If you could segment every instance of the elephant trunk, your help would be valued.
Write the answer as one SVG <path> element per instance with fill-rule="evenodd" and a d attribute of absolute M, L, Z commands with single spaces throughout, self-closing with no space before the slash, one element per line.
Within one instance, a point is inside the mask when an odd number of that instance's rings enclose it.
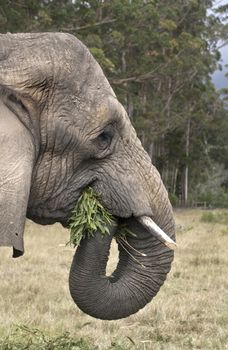
<path fill-rule="evenodd" d="M 136 312 L 145 306 L 157 293 L 164 282 L 170 269 L 173 258 L 173 251 L 161 242 L 147 230 L 143 226 L 137 218 L 131 217 L 125 221 L 129 229 L 134 234 L 127 236 L 127 240 L 118 238 L 118 228 L 113 227 L 109 236 L 103 237 L 98 231 L 93 238 L 83 240 L 76 252 L 72 263 L 69 280 L 70 290 L 72 297 L 81 310 L 94 317 L 109 320 L 117 319 L 126 317 Z M 174 224 L 172 210 L 165 190 L 162 183 L 159 186 L 156 204 L 152 205 L 154 214 L 153 219 L 170 237 L 174 238 Z M 106 276 L 106 268 L 111 241 L 114 234 L 116 234 L 119 251 L 119 261 L 116 269 L 110 277 Z"/>

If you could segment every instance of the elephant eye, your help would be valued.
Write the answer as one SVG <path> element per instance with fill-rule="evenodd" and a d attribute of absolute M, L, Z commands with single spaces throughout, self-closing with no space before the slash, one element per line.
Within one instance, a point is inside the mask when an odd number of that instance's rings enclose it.
<path fill-rule="evenodd" d="M 112 140 L 114 135 L 114 130 L 113 125 L 108 125 L 98 136 L 96 140 L 97 145 L 101 150 L 105 150 L 106 148 L 110 146 Z"/>

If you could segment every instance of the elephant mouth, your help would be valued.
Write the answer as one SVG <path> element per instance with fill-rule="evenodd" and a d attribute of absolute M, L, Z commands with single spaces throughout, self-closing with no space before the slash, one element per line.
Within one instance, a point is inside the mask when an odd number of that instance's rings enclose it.
<path fill-rule="evenodd" d="M 124 216 L 120 216 L 116 217 L 116 218 L 119 223 L 119 228 L 118 232 L 122 232 L 131 233 L 128 227 L 130 222 L 134 219 L 141 225 L 144 230 L 145 230 L 157 239 L 173 250 L 176 248 L 176 243 L 161 229 L 151 217 L 145 215 L 141 216 L 128 215 L 128 217 Z M 56 222 L 60 222 L 64 228 L 68 228 L 69 226 L 70 215 L 67 215 L 61 211 L 55 213 L 55 217 L 46 216 L 42 215 L 37 215 L 40 214 L 36 210 L 35 215 L 31 210 L 27 212 L 27 217 L 40 224 L 44 225 L 48 225 L 52 224 Z"/>

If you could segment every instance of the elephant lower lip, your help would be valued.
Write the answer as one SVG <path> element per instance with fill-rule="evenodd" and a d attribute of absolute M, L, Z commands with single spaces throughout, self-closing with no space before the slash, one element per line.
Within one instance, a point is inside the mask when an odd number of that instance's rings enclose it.
<path fill-rule="evenodd" d="M 13 247 L 13 258 L 16 258 L 21 256 L 25 253 L 22 251 L 18 250 Z"/>
<path fill-rule="evenodd" d="M 50 210 L 45 207 L 28 207 L 27 210 L 26 217 L 31 220 L 39 224 L 44 225 L 51 225 L 57 222 L 61 224 L 62 224 L 63 227 L 67 227 L 68 222 L 69 218 L 69 213 L 66 211 L 61 209 L 57 210 Z"/>
<path fill-rule="evenodd" d="M 58 220 L 50 218 L 40 217 L 31 215 L 27 215 L 27 217 L 38 224 L 43 225 L 51 225 L 57 222 Z"/>
<path fill-rule="evenodd" d="M 61 223 L 61 224 L 64 228 L 68 228 L 69 226 L 68 220 L 64 221 L 63 220 L 59 222 Z"/>

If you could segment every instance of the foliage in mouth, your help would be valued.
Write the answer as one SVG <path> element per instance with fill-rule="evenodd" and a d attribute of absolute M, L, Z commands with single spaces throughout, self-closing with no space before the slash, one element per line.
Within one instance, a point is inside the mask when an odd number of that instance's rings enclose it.
<path fill-rule="evenodd" d="M 93 237 L 98 230 L 102 236 L 109 235 L 110 233 L 110 226 L 116 226 L 115 232 L 115 237 L 118 242 L 123 245 L 127 244 L 127 235 L 134 235 L 134 233 L 130 231 L 127 225 L 124 220 L 120 220 L 112 215 L 101 203 L 99 199 L 100 197 L 90 186 L 83 191 L 76 204 L 68 223 L 68 227 L 70 230 L 70 241 L 66 244 L 71 244 L 75 247 L 81 244 L 80 243 L 81 239 Z"/>

